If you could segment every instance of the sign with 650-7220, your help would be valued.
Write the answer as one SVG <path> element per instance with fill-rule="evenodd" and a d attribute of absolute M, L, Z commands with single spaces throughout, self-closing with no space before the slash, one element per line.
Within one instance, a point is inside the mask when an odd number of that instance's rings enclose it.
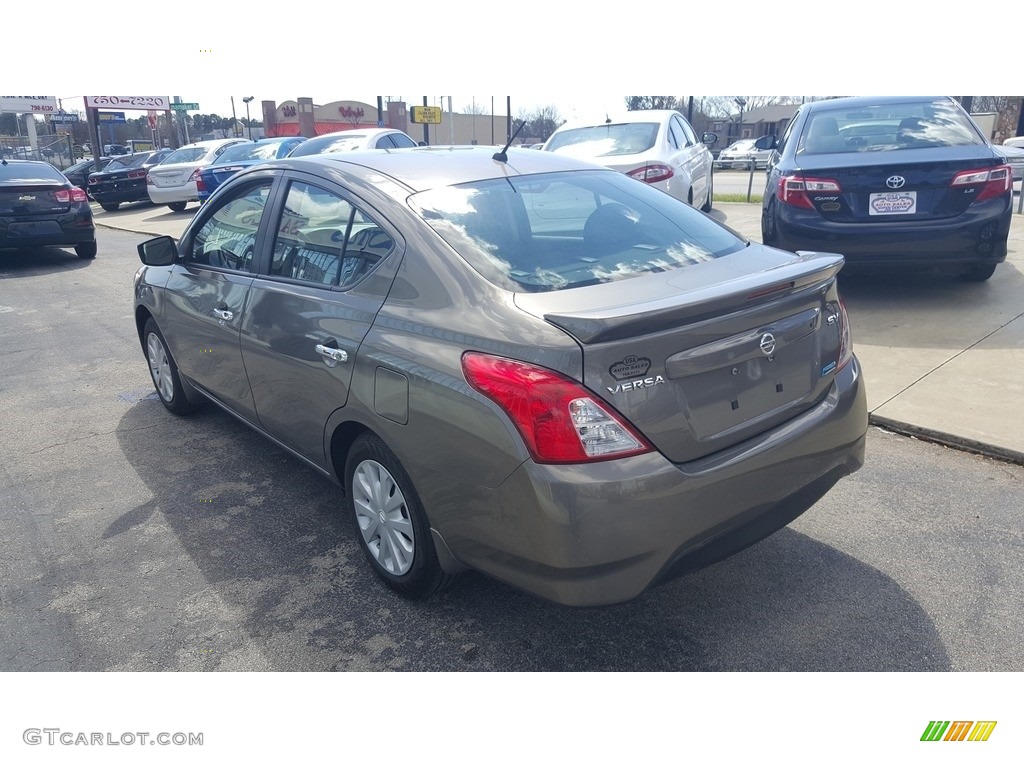
<path fill-rule="evenodd" d="M 170 100 L 167 96 L 85 96 L 84 101 L 87 108 L 118 110 L 132 109 L 145 110 L 169 110 Z"/>

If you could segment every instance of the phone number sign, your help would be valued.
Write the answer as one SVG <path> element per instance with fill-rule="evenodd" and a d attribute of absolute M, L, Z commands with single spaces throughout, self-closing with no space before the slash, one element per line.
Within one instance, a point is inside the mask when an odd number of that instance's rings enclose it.
<path fill-rule="evenodd" d="M 54 113 L 58 111 L 57 98 L 52 96 L 0 96 L 0 112 L 29 113 Z"/>
<path fill-rule="evenodd" d="M 86 108 L 110 109 L 165 110 L 171 109 L 169 96 L 84 96 Z"/>

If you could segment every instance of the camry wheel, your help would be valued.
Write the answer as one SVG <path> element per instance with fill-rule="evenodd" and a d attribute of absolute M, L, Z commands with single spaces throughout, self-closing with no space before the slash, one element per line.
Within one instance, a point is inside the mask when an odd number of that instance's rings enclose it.
<path fill-rule="evenodd" d="M 351 449 L 346 466 L 346 504 L 357 528 L 359 544 L 378 577 L 394 590 L 408 597 L 423 598 L 449 585 L 455 576 L 442 572 L 433 544 L 426 517 L 411 481 L 401 464 L 391 450 L 376 435 L 368 434 L 359 438 Z"/>
<path fill-rule="evenodd" d="M 145 349 L 151 375 L 160 400 L 168 410 L 177 415 L 185 415 L 194 409 L 194 405 L 185 397 L 176 365 L 154 320 L 150 318 L 146 323 L 144 330 Z"/>

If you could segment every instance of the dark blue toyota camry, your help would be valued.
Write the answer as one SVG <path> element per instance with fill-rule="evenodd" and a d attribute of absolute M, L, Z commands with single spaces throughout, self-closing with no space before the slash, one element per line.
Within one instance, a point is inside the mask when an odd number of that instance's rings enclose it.
<path fill-rule="evenodd" d="M 976 281 L 988 280 L 1005 257 L 1012 210 L 1012 171 L 963 108 L 952 97 L 853 97 L 802 104 L 781 137 L 769 136 L 758 138 L 758 148 L 774 150 L 769 161 L 762 213 L 762 242 L 789 251 L 809 250 L 839 252 L 846 258 L 845 272 L 938 269 Z"/>

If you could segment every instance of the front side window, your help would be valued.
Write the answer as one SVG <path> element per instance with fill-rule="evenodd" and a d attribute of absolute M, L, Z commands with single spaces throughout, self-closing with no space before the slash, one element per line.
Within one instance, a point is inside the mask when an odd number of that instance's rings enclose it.
<path fill-rule="evenodd" d="M 268 180 L 260 184 L 238 191 L 210 214 L 195 237 L 186 256 L 186 262 L 195 265 L 243 271 L 250 269 L 255 249 L 257 232 L 269 195 L 271 182 Z"/>
<path fill-rule="evenodd" d="M 292 182 L 276 230 L 270 275 L 331 287 L 346 289 L 356 284 L 390 252 L 393 244 L 390 236 L 361 211 L 336 193 L 302 182 Z"/>
<path fill-rule="evenodd" d="M 546 174 L 477 182 L 425 191 L 411 196 L 410 203 L 420 216 L 478 272 L 496 285 L 514 291 L 537 292 L 559 290 L 626 279 L 649 273 L 675 270 L 720 257 L 746 247 L 744 241 L 689 206 L 652 187 L 636 182 L 613 170 Z"/>

